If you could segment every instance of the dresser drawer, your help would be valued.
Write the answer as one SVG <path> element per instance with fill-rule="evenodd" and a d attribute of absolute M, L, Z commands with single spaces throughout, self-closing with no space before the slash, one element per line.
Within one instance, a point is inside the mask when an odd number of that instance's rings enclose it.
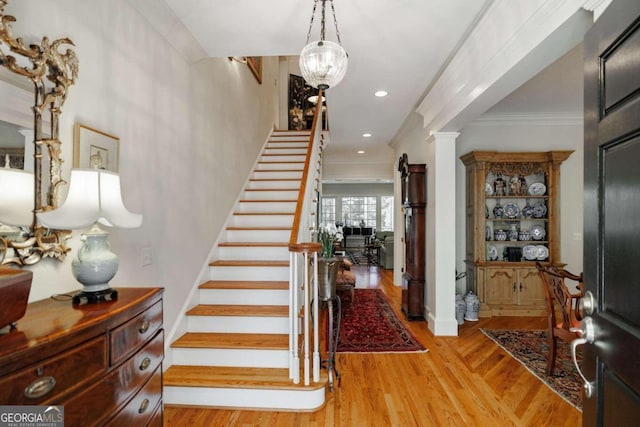
<path fill-rule="evenodd" d="M 154 411 L 154 412 L 146 426 L 147 427 L 163 427 L 163 403 L 164 402 L 160 401 L 157 406 L 157 407 Z"/>
<path fill-rule="evenodd" d="M 35 364 L 16 373 L 0 379 L 0 403 L 16 405 L 18 404 L 33 405 L 44 403 L 58 403 L 54 400 L 70 389 L 81 386 L 97 376 L 103 375 L 107 368 L 107 360 L 106 337 L 102 335 L 75 348 Z"/>
<path fill-rule="evenodd" d="M 134 317 L 125 323 L 113 329 L 110 334 L 110 363 L 114 365 L 134 353 L 162 327 L 162 301 L 159 301 L 145 311 Z"/>
<path fill-rule="evenodd" d="M 161 372 L 161 364 L 163 357 L 163 330 L 160 330 L 151 342 L 118 368 L 110 373 L 102 380 L 91 387 L 79 393 L 67 401 L 62 403 L 65 407 L 65 426 L 87 426 L 101 424 L 112 414 L 147 381 L 157 372 Z"/>
<path fill-rule="evenodd" d="M 161 401 L 162 395 L 162 371 L 159 367 L 145 385 L 119 413 L 107 423 L 107 426 L 146 426 L 153 418 L 155 414 L 155 410 Z"/>

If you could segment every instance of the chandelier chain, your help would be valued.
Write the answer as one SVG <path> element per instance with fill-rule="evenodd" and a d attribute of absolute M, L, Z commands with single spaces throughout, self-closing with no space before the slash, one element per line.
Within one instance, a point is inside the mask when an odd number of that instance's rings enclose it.
<path fill-rule="evenodd" d="M 339 33 L 338 27 L 335 10 L 334 4 L 333 0 L 330 0 L 332 11 L 335 27 L 338 44 L 342 45 L 341 44 L 340 31 Z"/>
<path fill-rule="evenodd" d="M 315 15 L 316 9 L 317 4 L 319 0 L 314 0 L 314 4 L 308 32 L 307 37 L 306 44 L 308 44 L 310 40 L 311 34 L 312 29 Z"/>
<path fill-rule="evenodd" d="M 310 23 L 306 41 L 306 45 L 310 42 L 315 15 L 318 2 L 321 1 L 322 3 L 321 19 L 320 40 L 325 40 L 325 5 L 327 0 L 318 0 L 314 0 L 314 4 L 310 21 Z M 328 0 L 330 2 L 331 6 L 334 23 L 338 44 L 342 45 L 341 44 L 341 39 L 336 17 L 335 6 L 333 0 Z"/>

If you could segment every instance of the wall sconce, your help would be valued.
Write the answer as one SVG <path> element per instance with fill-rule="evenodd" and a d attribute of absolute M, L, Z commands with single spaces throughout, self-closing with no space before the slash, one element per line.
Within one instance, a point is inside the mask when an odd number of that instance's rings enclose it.
<path fill-rule="evenodd" d="M 228 59 L 230 61 L 234 61 L 242 64 L 246 64 L 247 62 L 247 57 L 245 56 L 229 56 Z"/>
<path fill-rule="evenodd" d="M 91 227 L 89 231 L 83 234 L 85 241 L 72 263 L 72 274 L 83 286 L 83 291 L 73 296 L 73 304 L 93 303 L 117 299 L 117 290 L 110 288 L 108 282 L 115 276 L 119 264 L 117 255 L 111 251 L 107 239 L 109 233 L 101 229 L 97 223 L 110 227 L 131 228 L 139 227 L 142 222 L 142 215 L 129 212 L 124 205 L 122 200 L 119 174 L 101 170 L 72 169 L 68 195 L 63 205 L 58 209 L 36 214 L 43 226 L 59 229 L 80 229 Z"/>

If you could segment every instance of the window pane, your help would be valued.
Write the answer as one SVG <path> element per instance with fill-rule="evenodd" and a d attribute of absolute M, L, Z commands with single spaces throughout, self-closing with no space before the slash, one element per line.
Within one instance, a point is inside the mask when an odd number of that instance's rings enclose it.
<path fill-rule="evenodd" d="M 350 196 L 341 198 L 343 218 L 346 226 L 358 227 L 361 225 L 361 221 L 364 221 L 364 226 L 374 228 L 376 227 L 376 197 L 361 197 Z"/>
<path fill-rule="evenodd" d="M 336 221 L 336 198 L 321 198 L 321 209 L 320 226 L 326 226 L 330 224 L 334 224 Z"/>
<path fill-rule="evenodd" d="M 381 231 L 394 231 L 394 208 L 393 210 L 394 202 L 394 196 L 381 196 L 381 222 L 380 220 L 381 227 Z"/>

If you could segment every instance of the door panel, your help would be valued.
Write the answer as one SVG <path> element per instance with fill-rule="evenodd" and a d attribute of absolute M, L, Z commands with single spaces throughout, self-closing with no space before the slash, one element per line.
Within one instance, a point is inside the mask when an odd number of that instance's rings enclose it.
<path fill-rule="evenodd" d="M 637 366 L 640 352 L 640 3 L 636 0 L 614 0 L 585 37 L 585 150 L 584 277 L 585 289 L 595 296 L 595 310 L 589 317 L 593 320 L 594 342 L 585 344 L 582 368 L 588 381 L 594 380 L 594 394 L 584 398 L 583 426 L 625 426 L 636 425 L 640 416 L 640 372 Z"/>

